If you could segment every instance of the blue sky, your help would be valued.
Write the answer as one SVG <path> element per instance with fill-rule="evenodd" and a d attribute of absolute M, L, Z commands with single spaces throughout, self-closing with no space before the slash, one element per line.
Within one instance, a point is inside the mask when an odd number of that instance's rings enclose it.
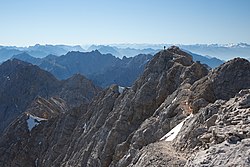
<path fill-rule="evenodd" d="M 22 46 L 33 45 L 37 43 L 44 44 L 101 44 L 124 43 L 170 43 L 175 44 L 179 43 L 183 44 L 206 43 L 232 43 L 245 42 L 250 43 L 250 0 L 0 0 L 0 15 L 1 19 L 0 30 L 0 45 L 15 45 Z"/>

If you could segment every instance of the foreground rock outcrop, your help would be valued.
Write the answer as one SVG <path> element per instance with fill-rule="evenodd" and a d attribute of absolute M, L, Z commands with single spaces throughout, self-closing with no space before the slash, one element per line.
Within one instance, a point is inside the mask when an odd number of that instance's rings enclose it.
<path fill-rule="evenodd" d="M 246 60 L 238 58 L 230 61 L 210 72 L 202 64 L 193 61 L 191 56 L 174 46 L 156 54 L 152 60 L 148 63 L 142 76 L 135 82 L 131 88 L 122 88 L 114 84 L 102 92 L 92 100 L 88 106 L 82 105 L 66 112 L 62 112 L 57 115 L 50 114 L 50 110 L 55 111 L 59 106 L 48 107 L 46 111 L 50 116 L 48 120 L 39 119 L 39 123 L 30 130 L 26 122 L 31 118 L 26 115 L 20 118 L 11 125 L 5 133 L 11 140 L 6 140 L 7 136 L 0 138 L 0 165 L 5 166 L 99 166 L 122 166 L 200 166 L 225 164 L 226 167 L 243 160 L 242 165 L 249 165 L 248 158 L 241 156 L 248 153 L 246 148 L 249 140 L 249 115 L 250 63 Z M 25 136 L 20 138 L 19 135 L 13 136 L 19 129 L 23 129 Z M 228 160 L 229 154 L 238 160 Z M 60 105 L 64 110 L 68 107 Z M 24 123 L 19 125 L 18 120 Z M 236 148 L 242 148 L 238 152 Z"/>
<path fill-rule="evenodd" d="M 183 130 L 177 140 L 178 145 L 184 138 L 188 139 L 187 143 L 192 143 L 195 148 L 195 154 L 190 157 L 186 165 L 187 166 L 218 166 L 222 165 L 227 166 L 249 166 L 250 162 L 250 154 L 249 150 L 250 144 L 250 126 L 249 128 L 250 120 L 250 89 L 246 89 L 241 91 L 233 98 L 227 101 L 219 100 L 212 104 L 200 110 L 199 114 L 198 114 L 190 121 L 200 122 L 195 124 L 196 128 L 192 129 L 195 126 L 191 126 L 191 122 L 187 122 L 187 126 Z M 191 141 L 195 136 L 198 141 Z"/>
<path fill-rule="evenodd" d="M 139 151 L 128 166 L 181 166 L 190 167 L 199 166 L 203 167 L 208 166 L 249 166 L 250 162 L 250 156 L 249 152 L 250 140 L 249 126 L 250 120 L 250 103 L 249 99 L 250 95 L 250 89 L 240 91 L 234 98 L 227 101 L 225 100 L 218 100 L 214 103 L 209 105 L 202 109 L 198 114 L 194 115 L 185 121 L 183 126 L 177 137 L 172 141 L 160 141 L 150 144 Z"/>

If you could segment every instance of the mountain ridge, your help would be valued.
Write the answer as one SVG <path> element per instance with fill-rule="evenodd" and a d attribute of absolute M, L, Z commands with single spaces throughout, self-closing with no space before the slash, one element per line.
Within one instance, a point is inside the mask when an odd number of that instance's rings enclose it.
<path fill-rule="evenodd" d="M 237 155 L 245 155 L 245 149 L 235 154 L 237 148 L 249 143 L 249 135 L 239 131 L 246 131 L 247 123 L 236 119 L 239 117 L 246 121 L 249 108 L 250 86 L 250 62 L 244 59 L 237 58 L 227 62 L 215 69 L 210 71 L 203 64 L 193 61 L 192 56 L 177 47 L 173 46 L 156 54 L 147 64 L 143 73 L 130 88 L 120 91 L 118 85 L 112 85 L 93 98 L 88 107 L 79 106 L 46 121 L 42 121 L 29 132 L 26 122 L 29 118 L 25 116 L 16 120 L 5 134 L 12 138 L 8 141 L 4 138 L 0 138 L 0 155 L 2 166 L 11 166 L 11 164 L 18 164 L 22 166 L 32 166 L 36 165 L 43 166 L 112 166 L 153 166 L 157 165 L 172 166 L 188 166 L 214 163 L 212 158 L 208 160 L 203 158 L 203 155 L 214 157 L 213 152 L 204 152 L 202 148 L 212 150 L 217 146 L 218 151 L 227 150 L 228 144 L 233 152 L 233 156 Z M 182 123 L 177 135 L 165 142 L 163 136 Z M 228 128 L 236 124 L 239 132 L 231 128 L 230 133 L 222 136 L 219 127 Z M 229 166 L 233 160 L 228 161 L 225 157 L 215 156 L 219 159 L 216 163 L 221 160 Z M 240 160 L 244 166 L 250 164 L 241 156 Z M 30 135 L 23 136 L 17 131 L 24 131 Z M 18 121 L 24 122 L 22 126 L 18 126 Z M 15 145 L 10 145 L 11 141 L 15 141 Z M 19 134 L 22 136 L 14 136 L 10 134 Z M 225 113 L 229 117 L 222 117 Z M 4 154 L 8 149 L 8 155 Z M 27 148 L 26 151 L 20 148 Z"/>

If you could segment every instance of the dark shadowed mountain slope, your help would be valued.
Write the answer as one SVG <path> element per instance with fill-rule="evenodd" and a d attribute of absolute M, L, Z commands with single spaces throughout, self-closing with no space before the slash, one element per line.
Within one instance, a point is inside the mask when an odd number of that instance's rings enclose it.
<path fill-rule="evenodd" d="M 147 63 L 151 60 L 153 56 L 151 55 L 146 55 L 142 54 L 131 58 L 123 57 L 123 58 L 120 63 L 114 65 L 109 68 L 108 68 L 103 72 L 89 76 L 90 79 L 94 81 L 94 83 L 103 87 L 106 87 L 112 84 L 117 84 L 121 86 L 131 86 L 134 82 L 143 72 Z"/>
<path fill-rule="evenodd" d="M 85 74 L 85 76 L 88 76 L 95 73 L 99 73 L 103 71 L 107 68 L 114 64 L 119 62 L 121 60 L 117 58 L 116 58 L 110 54 L 103 55 L 99 52 L 96 50 L 97 51 L 87 52 L 86 53 L 80 52 L 70 52 L 65 55 L 61 56 L 56 60 L 56 64 L 62 66 L 66 69 L 67 73 L 63 76 L 59 77 L 60 78 L 64 78 L 64 79 L 69 77 L 73 74 L 78 73 Z M 54 73 L 54 69 L 50 72 Z"/>
<path fill-rule="evenodd" d="M 0 65 L 0 123 L 0 132 L 2 132 L 6 126 L 25 110 L 29 104 L 33 101 L 35 97 L 40 96 L 46 98 L 57 96 L 63 98 L 65 101 L 70 103 L 69 106 L 78 106 L 79 104 L 88 103 L 93 96 L 98 92 L 99 88 L 95 87 L 91 82 L 84 77 L 79 75 L 72 76 L 70 79 L 64 81 L 60 81 L 56 79 L 53 75 L 46 71 L 42 70 L 37 66 L 15 59 L 9 60 Z"/>
<path fill-rule="evenodd" d="M 42 61 L 42 59 L 40 58 L 36 58 L 32 56 L 25 52 L 19 54 L 17 54 L 13 56 L 12 55 L 12 59 L 16 59 L 24 61 L 30 63 L 34 65 L 39 65 Z"/>
<path fill-rule="evenodd" d="M 115 57 L 110 54 L 102 54 L 98 50 L 84 53 L 82 52 L 70 52 L 65 55 L 59 57 L 50 55 L 42 59 L 38 58 L 33 58 L 27 54 L 22 54 L 13 56 L 13 58 L 18 58 L 24 61 L 37 65 L 41 68 L 50 72 L 54 75 L 59 79 L 66 79 L 70 77 L 75 74 L 79 73 L 86 76 L 90 79 L 94 81 L 94 83 L 100 86 L 105 87 L 109 86 L 112 84 L 118 84 L 122 86 L 131 86 L 134 81 L 140 76 L 144 69 L 147 62 L 154 56 L 141 54 L 134 57 L 126 58 L 120 59 Z"/>
<path fill-rule="evenodd" d="M 12 58 L 24 58 L 24 61 L 29 61 L 29 63 L 35 64 L 44 69 L 50 72 L 58 78 L 61 79 L 66 79 L 70 77 L 75 74 L 80 73 L 85 75 L 86 76 L 97 73 L 101 73 L 101 72 L 105 71 L 105 69 L 110 67 L 120 62 L 121 60 L 117 58 L 116 58 L 110 54 L 103 55 L 99 52 L 97 50 L 95 51 L 89 52 L 83 53 L 85 52 L 74 52 L 76 51 L 69 52 L 65 55 L 58 57 L 51 55 L 48 56 L 42 59 L 39 59 L 35 58 L 35 59 L 28 58 L 26 57 L 30 57 L 26 55 L 25 57 L 18 55 L 16 55 Z"/>
<path fill-rule="evenodd" d="M 0 67 L 0 102 L 1 100 L 0 109 L 0 119 L 1 121 L 0 132 L 2 132 L 6 126 L 24 110 L 36 96 L 48 97 L 52 95 L 60 86 L 59 82 L 54 76 L 49 73 L 45 71 L 40 70 L 39 67 L 28 64 L 22 61 L 16 59 L 12 59 L 14 60 L 9 60 L 3 63 Z"/>

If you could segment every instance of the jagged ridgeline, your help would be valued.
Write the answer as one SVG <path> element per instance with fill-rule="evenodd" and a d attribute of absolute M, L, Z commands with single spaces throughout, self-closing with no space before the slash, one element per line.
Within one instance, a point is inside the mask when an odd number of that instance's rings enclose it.
<path fill-rule="evenodd" d="M 71 93 L 65 96 L 55 97 L 51 95 L 47 98 L 38 97 L 25 108 L 25 112 L 19 115 L 8 127 L 0 139 L 0 166 L 40 166 L 44 167 L 51 166 L 85 166 L 115 167 L 136 166 L 216 166 L 231 166 L 236 165 L 249 166 L 250 128 L 249 130 L 250 116 L 250 62 L 244 59 L 238 58 L 229 61 L 214 70 L 209 71 L 203 64 L 193 61 L 192 56 L 174 46 L 158 52 L 146 66 L 144 72 L 135 82 L 132 87 L 124 88 L 117 85 L 113 85 L 102 91 L 96 88 L 97 96 L 91 96 L 86 103 L 70 107 L 71 102 L 64 97 L 71 97 Z M 3 81 L 7 82 L 8 78 Z"/>

